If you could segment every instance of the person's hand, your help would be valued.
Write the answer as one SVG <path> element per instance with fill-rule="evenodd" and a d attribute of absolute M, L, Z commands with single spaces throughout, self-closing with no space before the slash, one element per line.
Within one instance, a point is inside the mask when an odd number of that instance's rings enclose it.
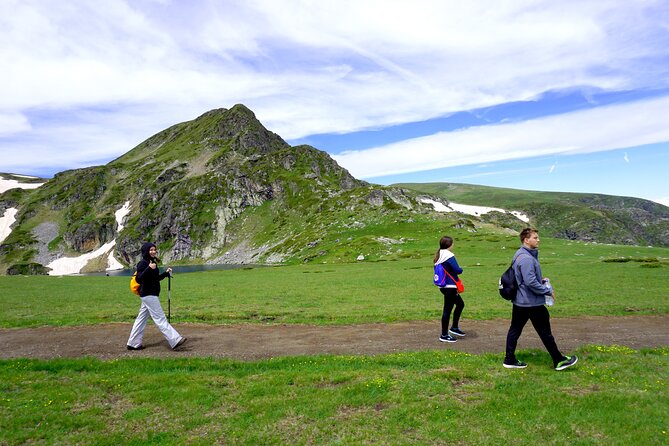
<path fill-rule="evenodd" d="M 166 269 L 166 271 L 171 277 L 172 273 L 172 268 L 170 267 Z"/>
<path fill-rule="evenodd" d="M 158 268 L 157 267 L 157 264 L 153 262 L 150 262 L 149 264 L 149 268 L 154 269 Z"/>

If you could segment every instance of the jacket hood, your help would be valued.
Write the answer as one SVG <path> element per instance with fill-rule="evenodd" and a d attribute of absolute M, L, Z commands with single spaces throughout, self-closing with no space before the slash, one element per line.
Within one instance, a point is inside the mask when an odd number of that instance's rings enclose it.
<path fill-rule="evenodd" d="M 440 249 L 439 259 L 435 262 L 435 266 L 442 263 L 446 261 L 452 257 L 454 257 L 454 255 L 450 250 L 446 249 Z"/>
<path fill-rule="evenodd" d="M 141 250 L 142 258 L 148 261 L 151 259 L 149 252 L 150 248 L 156 246 L 155 244 L 150 242 L 147 242 L 142 245 Z"/>

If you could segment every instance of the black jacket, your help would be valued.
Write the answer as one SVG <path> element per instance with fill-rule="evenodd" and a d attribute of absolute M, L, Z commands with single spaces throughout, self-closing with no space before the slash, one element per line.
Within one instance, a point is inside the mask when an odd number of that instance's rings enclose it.
<path fill-rule="evenodd" d="M 159 296 L 161 287 L 159 282 L 170 275 L 166 272 L 160 273 L 158 268 L 152 269 L 149 266 L 150 262 L 157 263 L 157 259 L 151 258 L 149 254 L 149 250 L 152 246 L 156 246 L 152 243 L 145 243 L 141 249 L 143 259 L 138 263 L 136 268 L 137 272 L 136 280 L 140 285 L 140 296 Z"/>

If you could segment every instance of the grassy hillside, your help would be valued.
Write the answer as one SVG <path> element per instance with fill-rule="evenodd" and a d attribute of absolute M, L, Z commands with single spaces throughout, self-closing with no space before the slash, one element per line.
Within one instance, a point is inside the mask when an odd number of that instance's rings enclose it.
<path fill-rule="evenodd" d="M 604 243 L 669 246 L 669 208 L 654 202 L 637 198 L 593 194 L 531 191 L 463 184 L 445 183 L 401 183 L 392 186 L 402 187 L 463 204 L 497 207 L 509 210 L 521 211 L 530 217 L 532 224 L 550 236 L 574 240 L 593 241 Z M 483 216 L 483 220 L 494 221 L 495 215 Z"/>

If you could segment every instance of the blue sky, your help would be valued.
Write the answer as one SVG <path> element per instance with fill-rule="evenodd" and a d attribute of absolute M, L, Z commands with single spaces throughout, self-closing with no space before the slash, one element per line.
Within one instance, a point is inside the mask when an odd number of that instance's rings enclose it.
<path fill-rule="evenodd" d="M 211 109 L 245 103 L 265 126 L 293 144 L 310 144 L 329 153 L 355 176 L 375 183 L 452 181 L 523 189 L 605 193 L 646 198 L 669 204 L 669 185 L 662 167 L 669 165 L 669 3 L 665 1 L 516 1 L 512 2 L 456 1 L 228 1 L 106 0 L 102 2 L 71 0 L 54 8 L 51 0 L 0 1 L 0 171 L 51 177 L 57 171 L 107 163 L 168 126 L 194 118 Z"/>

